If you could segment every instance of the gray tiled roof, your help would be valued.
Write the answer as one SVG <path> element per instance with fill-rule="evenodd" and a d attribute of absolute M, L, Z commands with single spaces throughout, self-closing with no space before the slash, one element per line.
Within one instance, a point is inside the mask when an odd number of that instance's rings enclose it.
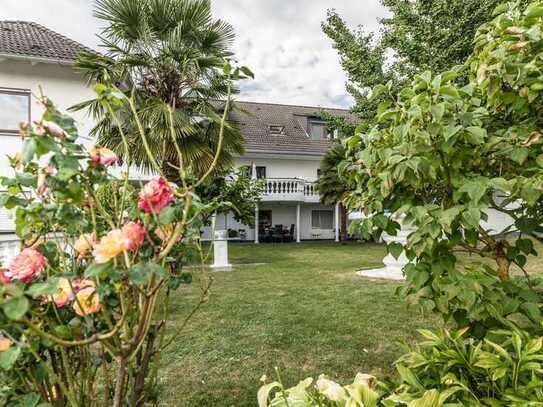
<path fill-rule="evenodd" d="M 330 113 L 336 116 L 346 117 L 350 122 L 356 122 L 355 118 L 348 110 L 316 107 L 249 102 L 235 101 L 237 108 L 231 112 L 230 119 L 238 123 L 245 140 L 245 147 L 247 152 L 264 152 L 289 154 L 322 155 L 329 149 L 331 141 L 327 140 L 311 140 L 308 135 L 309 118 L 319 118 L 322 111 Z M 285 126 L 283 134 L 270 134 L 269 125 L 276 126 Z"/>
<path fill-rule="evenodd" d="M 29 57 L 50 59 L 56 61 L 70 63 L 74 62 L 80 52 L 84 50 L 93 52 L 90 49 L 77 42 L 38 24 L 33 22 L 17 21 L 0 21 L 0 54 L 22 57 Z"/>

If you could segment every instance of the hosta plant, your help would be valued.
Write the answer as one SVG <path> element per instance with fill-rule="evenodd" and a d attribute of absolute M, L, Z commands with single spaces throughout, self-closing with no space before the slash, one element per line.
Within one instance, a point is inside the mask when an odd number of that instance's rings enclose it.
<path fill-rule="evenodd" d="M 521 406 L 540 405 L 543 394 L 543 370 L 542 337 L 532 337 L 529 333 L 519 330 L 501 330 L 491 331 L 488 338 L 482 341 L 467 337 L 467 329 L 451 332 L 445 330 L 438 334 L 425 330 L 420 331 L 425 340 L 399 359 L 396 364 L 399 376 L 398 382 L 393 384 L 394 392 L 383 400 L 383 405 L 389 406 L 400 405 L 415 405 L 440 406 L 444 405 L 481 406 Z"/>
<path fill-rule="evenodd" d="M 24 143 L 21 153 L 11 159 L 15 176 L 2 178 L 2 185 L 7 191 L 0 198 L 2 206 L 15 212 L 16 233 L 21 240 L 20 252 L 2 269 L 0 291 L 0 367 L 3 386 L 0 393 L 4 406 L 140 406 L 159 403 L 160 391 L 159 373 L 161 352 L 178 338 L 179 331 L 166 331 L 172 293 L 192 278 L 182 268 L 199 249 L 200 213 L 210 210 L 193 191 L 212 171 L 211 166 L 201 179 L 194 179 L 182 159 L 175 167 L 179 174 L 179 186 L 166 181 L 160 166 L 151 154 L 155 175 L 149 180 L 133 180 L 129 175 L 130 161 L 128 145 L 124 163 L 107 148 L 95 147 L 89 150 L 78 143 L 78 134 L 72 119 L 56 110 L 50 101 L 43 99 L 45 113 L 40 121 L 22 126 L 21 131 Z M 133 99 L 100 83 L 96 88 L 98 98 L 113 120 L 120 121 L 119 111 L 132 110 L 134 122 L 140 123 Z M 211 281 L 204 272 L 198 280 L 202 285 L 202 295 L 197 307 L 205 300 Z M 138 125 L 139 141 L 146 150 L 150 130 Z M 225 74 L 239 77 L 238 70 L 226 66 Z M 169 121 L 172 128 L 172 149 L 177 146 L 173 136 L 173 121 Z M 227 114 L 230 101 L 226 100 L 223 121 Z"/>
<path fill-rule="evenodd" d="M 373 389 L 376 384 L 376 380 L 374 376 L 358 373 L 352 384 L 343 386 L 331 380 L 323 374 L 316 381 L 311 378 L 307 378 L 294 387 L 290 388 L 285 388 L 281 381 L 277 381 L 265 384 L 260 388 L 257 398 L 259 407 L 376 407 L 379 399 L 379 394 Z"/>

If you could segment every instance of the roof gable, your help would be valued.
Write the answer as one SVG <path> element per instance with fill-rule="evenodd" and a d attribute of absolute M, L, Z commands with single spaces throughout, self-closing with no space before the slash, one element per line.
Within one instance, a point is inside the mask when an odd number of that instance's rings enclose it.
<path fill-rule="evenodd" d="M 308 118 L 320 118 L 323 111 L 338 116 L 347 118 L 349 121 L 356 122 L 355 116 L 347 110 L 341 109 L 262 103 L 235 101 L 236 107 L 230 114 L 230 119 L 238 123 L 245 140 L 245 147 L 247 152 L 262 152 L 284 154 L 324 155 L 331 145 L 331 140 L 314 140 L 309 137 L 308 130 Z M 279 135 L 270 130 L 270 126 L 281 126 L 285 129 Z"/>
<path fill-rule="evenodd" d="M 22 58 L 35 58 L 70 64 L 74 62 L 81 51 L 95 52 L 89 48 L 58 33 L 34 22 L 16 21 L 0 21 L 0 55 L 11 56 Z"/>

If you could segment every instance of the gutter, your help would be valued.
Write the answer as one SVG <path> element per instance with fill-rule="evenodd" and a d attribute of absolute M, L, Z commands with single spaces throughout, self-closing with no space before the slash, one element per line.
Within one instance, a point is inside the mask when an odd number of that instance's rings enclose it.
<path fill-rule="evenodd" d="M 75 61 L 71 60 L 66 60 L 53 58 L 39 57 L 22 55 L 12 54 L 8 54 L 0 53 L 0 61 L 7 59 L 10 60 L 23 61 L 27 61 L 33 64 L 43 63 L 46 64 L 53 64 L 67 66 L 74 66 Z"/>
<path fill-rule="evenodd" d="M 324 157 L 325 153 L 310 152 L 302 151 L 284 151 L 272 150 L 250 149 L 246 149 L 244 153 L 265 154 L 284 155 L 307 156 L 320 157 Z"/>

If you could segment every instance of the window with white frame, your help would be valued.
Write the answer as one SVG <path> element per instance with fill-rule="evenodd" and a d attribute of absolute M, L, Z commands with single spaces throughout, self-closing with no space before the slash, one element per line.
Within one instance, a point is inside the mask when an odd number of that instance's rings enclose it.
<path fill-rule="evenodd" d="M 312 229 L 332 230 L 334 226 L 333 215 L 333 210 L 312 210 Z"/>
<path fill-rule="evenodd" d="M 265 179 L 266 177 L 266 167 L 264 166 L 256 166 L 256 175 L 257 179 Z M 252 166 L 248 165 L 241 167 L 243 173 L 246 177 L 251 178 L 252 176 Z"/>
<path fill-rule="evenodd" d="M 4 88 L 0 87 L 0 133 L 9 134 L 17 134 L 19 131 L 19 126 L 21 122 L 30 122 L 30 90 Z"/>

